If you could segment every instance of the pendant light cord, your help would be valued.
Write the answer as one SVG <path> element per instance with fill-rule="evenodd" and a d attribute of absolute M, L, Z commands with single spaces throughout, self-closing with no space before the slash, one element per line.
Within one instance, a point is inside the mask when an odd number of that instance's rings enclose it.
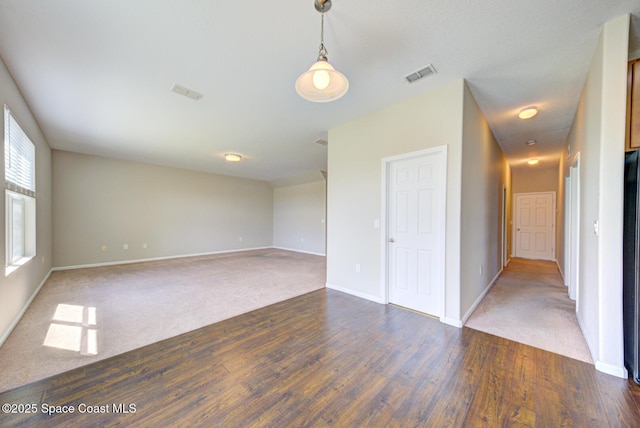
<path fill-rule="evenodd" d="M 318 61 L 322 60 L 327 61 L 328 52 L 327 51 L 324 44 L 324 17 L 325 13 L 323 10 L 321 13 L 321 37 L 320 44 L 319 48 Z"/>

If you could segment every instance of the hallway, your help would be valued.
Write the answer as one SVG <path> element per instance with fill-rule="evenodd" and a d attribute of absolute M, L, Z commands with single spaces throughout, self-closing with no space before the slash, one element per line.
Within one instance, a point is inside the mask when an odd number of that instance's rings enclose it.
<path fill-rule="evenodd" d="M 592 358 L 577 321 L 574 301 L 570 300 L 555 263 L 546 261 L 512 258 L 495 284 L 476 309 L 464 326 L 593 364 Z"/>

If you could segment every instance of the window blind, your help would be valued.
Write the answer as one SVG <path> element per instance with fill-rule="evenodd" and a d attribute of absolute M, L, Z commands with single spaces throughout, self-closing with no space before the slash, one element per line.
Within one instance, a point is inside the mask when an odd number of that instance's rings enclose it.
<path fill-rule="evenodd" d="M 11 113 L 8 107 L 5 104 L 5 185 L 6 189 L 33 197 L 35 196 L 35 146 L 20 126 Z"/>

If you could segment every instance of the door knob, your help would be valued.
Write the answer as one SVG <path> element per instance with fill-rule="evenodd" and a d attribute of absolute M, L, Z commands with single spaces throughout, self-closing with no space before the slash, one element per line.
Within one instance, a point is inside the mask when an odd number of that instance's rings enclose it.
<path fill-rule="evenodd" d="M 393 238 L 389 238 L 389 242 L 392 243 L 396 242 L 395 241 Z"/>

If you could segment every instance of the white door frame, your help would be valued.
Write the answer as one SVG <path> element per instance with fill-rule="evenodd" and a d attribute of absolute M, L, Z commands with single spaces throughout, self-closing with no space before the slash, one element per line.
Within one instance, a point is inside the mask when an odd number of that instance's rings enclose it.
<path fill-rule="evenodd" d="M 552 194 L 552 233 L 553 251 L 552 260 L 556 260 L 556 247 L 555 243 L 556 235 L 556 214 L 557 210 L 556 193 L 555 191 L 543 191 L 541 192 L 526 192 L 513 194 L 513 208 L 512 217 L 513 221 L 512 234 L 513 239 L 512 252 L 514 257 L 516 257 L 517 247 L 517 238 L 518 216 L 517 212 L 518 206 L 518 196 L 522 195 L 541 194 Z"/>
<path fill-rule="evenodd" d="M 569 242 L 565 242 L 565 247 L 568 247 L 569 259 L 568 257 L 569 273 L 569 297 L 576 302 L 576 312 L 578 312 L 579 306 L 578 302 L 580 278 L 579 277 L 580 253 L 580 174 L 580 169 L 581 157 L 579 151 L 575 156 L 573 161 L 570 165 L 570 173 L 569 180 L 571 187 L 570 192 L 570 211 L 568 214 L 570 218 Z"/>
<path fill-rule="evenodd" d="M 571 225 L 572 217 L 571 215 L 572 211 L 571 207 L 572 195 L 572 186 L 571 175 L 565 177 L 564 186 L 564 231 L 564 260 L 562 268 L 563 272 L 564 284 L 567 288 L 567 292 L 569 293 L 569 286 L 571 282 L 571 272 L 570 265 L 571 253 L 570 249 L 571 237 Z"/>
<path fill-rule="evenodd" d="M 502 189 L 502 201 L 501 224 L 501 232 L 502 236 L 501 243 L 502 247 L 501 254 L 501 262 L 502 268 L 507 266 L 508 251 L 507 238 L 507 232 L 508 228 L 507 221 L 507 190 L 506 185 L 503 184 Z"/>
<path fill-rule="evenodd" d="M 446 198 L 447 194 L 446 190 L 447 164 L 447 145 L 443 145 L 430 148 L 384 158 L 382 160 L 382 173 L 381 218 L 380 225 L 382 229 L 380 234 L 381 262 L 381 295 L 384 296 L 384 303 L 389 304 L 389 296 L 388 259 L 389 255 L 388 216 L 389 203 L 388 198 L 389 169 L 392 162 L 399 160 L 406 160 L 429 154 L 437 153 L 441 156 L 442 164 L 440 171 L 442 184 L 440 199 L 442 202 L 441 212 L 442 230 L 438 246 L 442 256 L 440 262 L 440 270 L 439 274 L 440 282 L 440 302 L 439 306 L 440 322 L 445 319 L 445 291 L 446 233 L 445 229 L 446 221 Z M 374 219 L 374 226 L 377 224 Z"/>

